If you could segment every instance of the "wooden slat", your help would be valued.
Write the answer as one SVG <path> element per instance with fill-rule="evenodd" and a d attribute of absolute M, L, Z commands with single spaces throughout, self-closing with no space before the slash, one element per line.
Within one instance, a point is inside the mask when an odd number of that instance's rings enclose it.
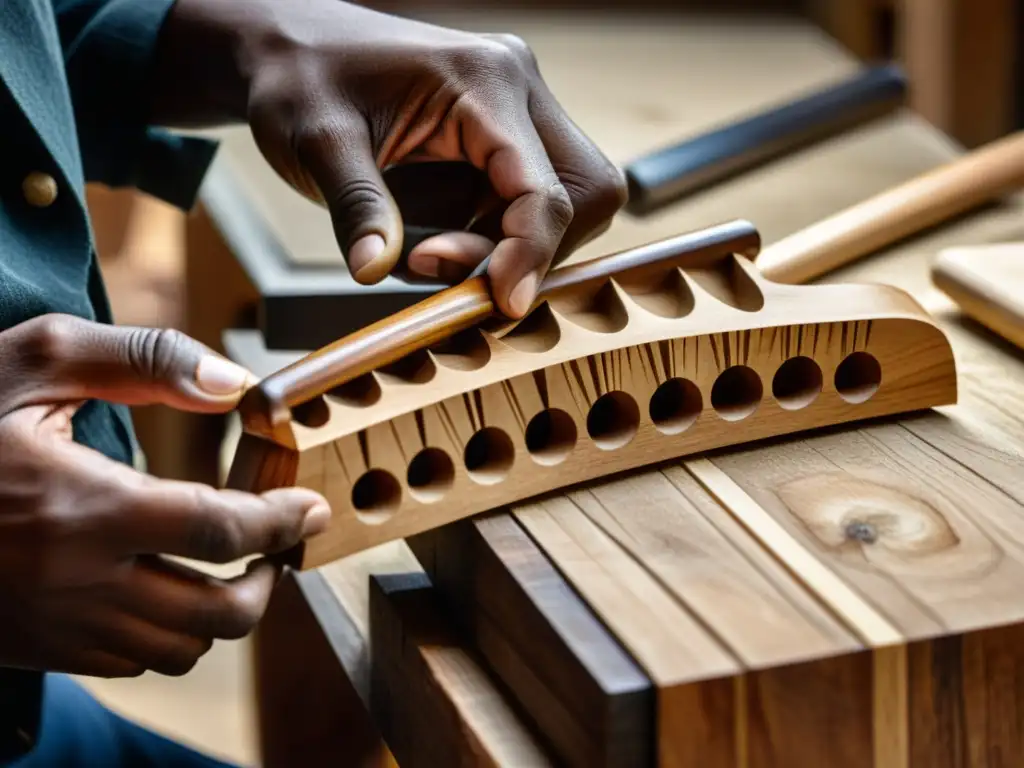
<path fill-rule="evenodd" d="M 515 521 L 504 512 L 452 524 L 409 539 L 409 545 L 466 636 L 561 760 L 572 766 L 645 766 L 653 759 L 655 720 L 655 690 L 649 679 L 621 647 Z"/>
<path fill-rule="evenodd" d="M 642 667 L 658 688 L 658 761 L 663 766 L 687 766 L 695 760 L 704 766 L 732 766 L 735 746 L 730 732 L 735 704 L 731 678 L 742 670 L 738 660 L 713 637 L 696 617 L 684 608 L 641 566 L 587 518 L 568 498 L 558 496 L 514 508 L 514 516 L 534 539 L 543 542 L 544 551 Z M 699 721 L 703 728 L 693 727 Z"/>
<path fill-rule="evenodd" d="M 424 573 L 372 577 L 369 592 L 372 657 L 371 708 L 374 719 L 402 768 L 473 765 L 540 767 L 554 764 L 486 673 L 475 653 L 466 647 L 444 618 L 444 611 Z"/>

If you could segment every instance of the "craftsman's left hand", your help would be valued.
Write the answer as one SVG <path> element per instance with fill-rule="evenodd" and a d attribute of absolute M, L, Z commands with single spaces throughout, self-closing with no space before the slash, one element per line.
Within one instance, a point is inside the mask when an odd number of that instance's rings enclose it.
<path fill-rule="evenodd" d="M 493 250 L 489 273 L 500 311 L 517 318 L 529 306 L 546 271 L 580 245 L 604 231 L 626 198 L 622 174 L 568 118 L 542 79 L 529 47 L 513 36 L 472 34 L 396 17 L 335 0 L 245 0 L 177 0 L 183 14 L 231 17 L 233 3 L 235 24 L 254 29 L 237 44 L 245 60 L 247 118 L 259 149 L 277 172 L 296 189 L 328 207 L 340 247 L 356 280 L 367 285 L 389 275 L 400 259 L 403 235 L 402 206 L 415 200 L 396 200 L 381 174 L 389 166 L 427 160 L 467 161 L 485 174 L 495 197 L 481 212 L 500 225 L 491 230 L 450 231 L 422 242 L 408 256 L 408 269 L 429 278 L 467 272 Z M 443 185 L 431 183 L 430 166 L 416 166 L 425 172 L 426 194 L 437 198 Z"/>

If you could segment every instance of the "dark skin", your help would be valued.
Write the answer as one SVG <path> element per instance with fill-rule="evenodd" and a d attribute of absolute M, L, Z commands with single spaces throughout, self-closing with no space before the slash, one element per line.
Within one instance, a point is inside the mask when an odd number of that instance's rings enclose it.
<path fill-rule="evenodd" d="M 226 412 L 238 401 L 247 374 L 196 342 L 174 331 L 112 327 L 62 315 L 32 319 L 0 334 L 0 611 L 0 665 L 109 677 L 132 676 L 150 670 L 173 675 L 186 673 L 217 639 L 238 638 L 250 632 L 263 613 L 280 572 L 271 557 L 323 529 L 330 515 L 325 499 L 305 489 L 280 489 L 258 496 L 195 484 L 156 480 L 72 441 L 71 418 L 84 400 L 99 399 L 131 405 L 162 404 L 192 412 Z M 219 564 L 257 555 L 243 575 L 231 580 L 214 578 L 166 559 L 166 554 Z"/>
<path fill-rule="evenodd" d="M 391 274 L 456 280 L 491 253 L 488 273 L 499 309 L 512 318 L 521 316 L 549 268 L 605 229 L 626 198 L 621 174 L 565 115 L 547 88 L 527 47 L 515 37 L 470 34 L 382 14 L 334 0 L 177 0 L 164 29 L 154 78 L 153 123 L 188 127 L 247 122 L 265 159 L 293 188 L 328 208 L 343 256 L 356 279 L 366 285 Z M 150 670 L 173 675 L 186 673 L 217 639 L 248 635 L 262 615 L 281 570 L 272 557 L 325 528 L 330 512 L 325 498 L 305 489 L 280 489 L 260 496 L 147 477 L 72 441 L 70 418 L 83 400 L 98 399 L 133 404 L 162 403 L 186 411 L 227 412 L 254 379 L 193 340 L 175 332 L 102 326 L 73 318 L 46 316 L 0 333 L 0 564 L 0 665 L 104 676 L 131 676 Z M 217 564 L 255 556 L 245 574 L 230 580 L 213 578 L 167 560 L 169 554 Z M 404 222 L 440 228 L 401 259 Z M 458 162 L 473 175 L 454 174 L 438 160 Z"/>
<path fill-rule="evenodd" d="M 468 162 L 490 181 L 465 218 L 480 214 L 475 227 L 447 232 L 418 244 L 408 256 L 408 269 L 421 276 L 462 277 L 493 250 L 489 273 L 499 310 L 518 319 L 535 297 L 537 285 L 551 266 L 606 229 L 626 198 L 622 174 L 570 120 L 549 90 L 527 45 L 513 36 L 472 34 L 391 16 L 335 0 L 179 0 L 166 31 L 157 82 L 156 119 L 179 127 L 229 121 L 248 122 L 259 148 L 275 170 L 298 191 L 328 207 L 340 247 L 356 280 L 374 284 L 396 269 L 402 247 L 402 215 L 425 198 L 435 202 L 438 221 L 450 219 L 460 189 L 444 189 L 443 176 L 424 165 L 411 195 L 396 201 L 383 179 L 382 168 L 441 160 Z M 220 57 L 196 56 L 195 51 L 219 50 Z"/>

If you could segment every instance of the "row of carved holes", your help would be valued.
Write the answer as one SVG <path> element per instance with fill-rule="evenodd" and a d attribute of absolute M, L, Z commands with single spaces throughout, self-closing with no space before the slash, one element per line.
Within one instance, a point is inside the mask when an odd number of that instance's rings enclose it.
<path fill-rule="evenodd" d="M 626 392 L 618 391 L 603 395 L 592 406 L 587 418 L 587 432 L 599 449 L 616 450 L 630 442 L 638 429 L 640 417 L 638 403 Z M 657 429 L 666 434 L 679 434 L 692 426 L 704 408 L 701 390 L 690 380 L 675 378 L 663 383 L 650 398 L 649 414 Z M 566 459 L 577 443 L 577 431 L 573 419 L 561 409 L 548 409 L 531 418 L 525 433 L 526 449 L 539 465 L 554 466 Z M 495 427 L 486 427 L 475 434 L 466 445 L 463 460 L 471 479 L 485 486 L 502 481 L 513 464 L 515 449 L 507 433 Z M 722 419 L 738 422 L 754 413 L 763 397 L 761 378 L 750 367 L 736 365 L 719 374 L 711 390 L 711 405 Z M 793 357 L 780 366 L 772 380 L 772 394 L 782 409 L 797 410 L 811 405 L 822 389 L 822 371 L 816 362 L 807 357 Z M 425 504 L 439 500 L 454 481 L 454 465 L 449 455 L 439 448 L 428 448 L 418 453 L 408 465 L 407 482 L 413 497 Z M 377 522 L 374 516 L 387 516 L 400 503 L 401 489 L 397 479 L 384 469 L 369 469 L 353 487 L 352 502 L 367 522 Z M 856 352 L 843 359 L 834 374 L 834 386 L 840 397 L 853 404 L 868 400 L 880 386 L 881 372 L 877 359 L 865 352 Z"/>

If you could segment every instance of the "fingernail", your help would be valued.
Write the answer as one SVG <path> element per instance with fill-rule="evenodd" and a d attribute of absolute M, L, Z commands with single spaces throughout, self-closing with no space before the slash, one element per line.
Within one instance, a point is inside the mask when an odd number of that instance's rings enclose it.
<path fill-rule="evenodd" d="M 426 277 L 439 277 L 440 259 L 435 256 L 415 254 L 417 255 L 410 255 L 408 262 L 409 268 L 416 273 Z"/>
<path fill-rule="evenodd" d="M 241 391 L 252 378 L 251 374 L 245 369 L 230 361 L 221 357 L 208 355 L 201 359 L 198 367 L 196 377 L 198 385 L 209 394 L 218 395 L 232 394 Z"/>
<path fill-rule="evenodd" d="M 304 519 L 303 530 L 303 538 L 307 537 L 320 533 L 326 529 L 331 517 L 331 511 L 328 505 L 322 504 L 317 504 L 307 512 Z"/>
<path fill-rule="evenodd" d="M 349 269 L 354 276 L 365 267 L 381 256 L 385 249 L 386 244 L 384 238 L 377 234 L 372 234 L 363 237 L 354 243 L 349 252 Z"/>
<path fill-rule="evenodd" d="M 527 312 L 535 297 L 538 284 L 538 275 L 534 272 L 530 272 L 523 277 L 513 290 L 509 300 L 511 308 L 517 316 L 521 316 Z"/>

